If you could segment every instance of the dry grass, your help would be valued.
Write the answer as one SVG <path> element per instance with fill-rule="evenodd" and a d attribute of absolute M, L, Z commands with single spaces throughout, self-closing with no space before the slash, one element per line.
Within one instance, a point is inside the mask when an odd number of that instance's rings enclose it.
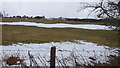
<path fill-rule="evenodd" d="M 98 44 L 102 44 L 112 46 L 118 46 L 118 31 L 114 31 L 110 30 L 112 31 L 104 30 L 89 30 L 83 29 L 67 28 L 42 28 L 38 27 L 26 26 L 17 26 L 7 25 L 3 25 L 2 28 L 2 43 L 4 44 L 19 43 L 19 42 L 22 43 L 40 43 L 49 42 L 62 41 L 66 41 L 81 40 L 85 40 L 89 42 L 93 42 Z"/>
<path fill-rule="evenodd" d="M 2 26 L 0 24 L 0 44 L 2 44 Z"/>
<path fill-rule="evenodd" d="M 54 28 L 50 29 L 44 28 L 33 27 L 19 26 L 10 26 L 4 25 L 6 26 L 2 26 L 2 30 L 0 35 L 4 35 L 2 37 L 2 43 L 4 44 L 19 43 L 17 42 L 28 43 L 39 43 L 55 41 L 66 41 L 81 40 L 85 40 L 89 42 L 93 42 L 95 43 L 107 45 L 112 46 L 118 46 L 118 38 L 119 36 L 118 35 L 118 31 L 114 31 L 100 30 L 90 30 L 70 28 L 58 28 L 60 29 Z M 45 19 L 36 19 L 28 18 L 30 19 L 22 18 L 2 18 L 2 21 L 5 22 L 18 22 L 22 21 L 29 22 L 46 23 L 52 23 L 50 24 L 57 23 L 61 23 L 78 24 L 104 24 L 102 23 L 96 23 L 84 22 L 72 21 L 68 21 L 64 19 L 55 19 L 51 20 Z"/>
<path fill-rule="evenodd" d="M 89 57 L 89 59 L 86 58 L 86 57 L 79 53 L 79 51 L 77 51 L 76 49 L 72 51 L 71 50 L 70 55 L 67 55 L 69 56 L 65 58 L 64 55 L 61 54 L 61 56 L 56 56 L 56 66 L 61 66 L 63 68 L 68 68 L 72 66 L 76 66 L 74 67 L 78 66 L 76 67 L 80 66 L 84 67 L 86 66 L 90 67 L 88 66 L 98 67 L 98 66 L 100 67 L 109 66 L 113 67 L 111 66 L 120 66 L 119 64 L 120 62 L 117 60 L 120 60 L 120 56 L 115 56 L 113 55 L 109 56 L 105 55 L 101 57 L 105 57 L 110 59 L 109 60 L 105 62 L 101 62 L 97 60 L 99 59 L 95 57 L 97 56 L 96 52 L 93 57 Z M 4 67 L 5 66 L 10 66 L 14 65 L 14 66 L 16 65 L 23 66 L 23 68 L 25 67 L 29 67 L 28 68 L 33 66 L 35 67 L 44 66 L 46 68 L 50 66 L 50 61 L 49 63 L 50 57 L 49 59 L 40 55 L 40 53 L 38 53 L 35 55 L 31 54 L 30 51 L 26 51 L 28 52 L 28 58 L 21 58 L 20 55 L 16 55 L 20 53 L 14 53 L 11 57 L 9 53 L 9 55 L 4 53 L 2 57 L 3 59 L 2 63 Z M 30 60 L 26 62 L 25 61 L 25 60 Z"/>
<path fill-rule="evenodd" d="M 4 58 L 4 62 L 6 62 L 6 64 L 11 65 L 17 65 L 22 64 L 24 60 L 22 59 L 18 56 L 17 57 L 15 56 L 11 56 L 9 57 L 5 59 Z M 18 64 L 18 62 L 19 62 L 19 63 Z"/>
<path fill-rule="evenodd" d="M 73 24 L 99 24 L 103 25 L 104 24 L 105 26 L 105 23 L 99 23 L 101 22 L 97 23 L 90 22 L 86 22 L 72 21 L 68 21 L 64 19 L 50 19 L 52 20 L 48 19 L 42 19 L 28 18 L 11 18 L 7 17 L 9 18 L 2 18 L 2 22 L 33 22 L 42 23 L 51 24 L 60 23 Z"/>

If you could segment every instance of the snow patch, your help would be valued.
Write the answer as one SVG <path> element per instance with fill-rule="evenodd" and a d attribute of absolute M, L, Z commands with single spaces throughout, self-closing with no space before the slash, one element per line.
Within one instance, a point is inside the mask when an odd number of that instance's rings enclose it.
<path fill-rule="evenodd" d="M 10 56 L 11 55 L 17 54 L 17 53 L 22 57 L 26 57 L 24 58 L 29 59 L 28 54 L 28 50 L 33 56 L 37 57 L 38 54 L 42 55 L 41 56 L 46 58 L 47 60 L 46 62 L 50 60 L 50 49 L 52 46 L 56 46 L 57 49 L 55 50 L 57 50 L 56 53 L 57 51 L 56 55 L 58 58 L 65 58 L 70 57 L 70 56 L 73 51 L 76 55 L 77 56 L 82 55 L 85 59 L 86 63 L 87 62 L 90 61 L 88 62 L 92 61 L 88 58 L 92 57 L 96 58 L 97 62 L 100 61 L 98 62 L 102 62 L 102 63 L 107 61 L 108 59 L 109 58 L 105 56 L 115 55 L 118 56 L 117 51 L 115 51 L 119 49 L 117 48 L 111 48 L 107 46 L 98 46 L 97 44 L 89 42 L 87 42 L 80 40 L 75 40 L 75 42 L 58 42 L 42 43 L 39 44 L 35 43 L 26 44 L 22 43 L 14 44 L 6 46 L 0 46 L 2 49 L 0 50 L 1 52 L 0 56 L 1 55 L 2 55 L 6 54 Z M 29 66 L 29 60 L 25 60 L 25 61 Z M 81 62 L 84 64 L 85 62 Z M 36 60 L 40 61 L 37 59 L 36 59 Z M 72 64 L 67 64 L 70 65 Z M 62 56 L 63 54 L 63 57 Z"/>
<path fill-rule="evenodd" d="M 31 22 L 0 22 L 0 25 L 18 25 L 31 26 L 41 27 L 48 28 L 80 28 L 85 29 L 98 30 L 114 30 L 106 26 L 102 25 L 86 24 L 62 24 L 64 23 L 50 24 L 39 23 Z M 114 26 L 113 28 L 115 28 Z"/>

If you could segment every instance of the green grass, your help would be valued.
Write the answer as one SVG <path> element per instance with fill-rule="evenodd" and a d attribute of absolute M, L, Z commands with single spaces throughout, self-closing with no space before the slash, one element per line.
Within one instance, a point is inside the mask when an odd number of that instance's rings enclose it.
<path fill-rule="evenodd" d="M 38 27 L 26 26 L 17 26 L 7 25 L 3 25 L 2 28 L 2 41 L 3 45 L 5 45 L 13 43 L 39 43 L 50 42 L 65 41 L 83 40 L 90 42 L 96 43 L 102 45 L 114 46 L 118 46 L 118 31 L 108 30 L 89 30 L 85 29 L 69 28 L 42 28 Z"/>

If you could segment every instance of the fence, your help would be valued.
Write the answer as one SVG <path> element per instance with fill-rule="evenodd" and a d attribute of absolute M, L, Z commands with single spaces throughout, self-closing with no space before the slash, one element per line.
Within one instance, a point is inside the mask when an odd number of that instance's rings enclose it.
<path fill-rule="evenodd" d="M 94 53 L 94 57 L 89 57 L 89 59 L 88 59 L 84 56 L 80 54 L 78 53 L 80 52 L 77 52 L 78 56 L 77 54 L 76 56 L 74 52 L 71 52 L 71 56 L 70 56 L 66 58 L 65 59 L 63 55 L 61 55 L 62 57 L 62 59 L 59 59 L 56 55 L 56 47 L 54 46 L 52 47 L 51 47 L 50 51 L 49 55 L 50 54 L 49 58 L 45 58 L 45 55 L 43 58 L 39 53 L 38 56 L 34 56 L 37 54 L 33 54 L 29 53 L 32 51 L 27 50 L 23 50 L 20 52 L 29 52 L 27 53 L 28 55 L 29 56 L 25 56 L 26 53 L 23 53 L 23 55 L 24 56 L 19 57 L 20 55 L 19 53 L 14 51 L 16 53 L 11 54 L 13 53 L 9 54 L 5 54 L 3 50 L 4 57 L 3 55 L 3 63 L 4 61 L 6 62 L 1 64 L 4 66 L 6 66 L 6 64 L 9 65 L 18 65 L 18 67 L 21 63 L 21 66 L 28 66 L 28 64 L 27 64 L 22 61 L 28 62 L 29 60 L 29 67 L 30 66 L 40 66 L 39 64 L 43 65 L 41 66 L 47 66 L 45 67 L 50 66 L 50 68 L 55 68 L 57 62 L 57 66 L 61 66 L 65 67 L 71 64 L 71 65 L 76 66 L 82 66 L 86 65 L 91 64 L 90 62 L 92 62 L 93 65 L 93 63 L 96 64 L 94 63 L 98 64 L 97 63 L 101 64 L 97 59 L 98 56 L 96 55 L 94 51 L 92 52 L 91 50 L 90 52 Z M 104 53 L 104 58 L 107 59 L 107 55 L 105 54 Z M 35 52 L 38 50 L 32 50 Z M 99 56 L 100 58 L 103 56 Z M 49 61 L 47 60 L 50 59 Z M 22 59 L 20 58 L 22 57 Z M 19 60 L 19 64 L 18 62 Z M 8 51 L 9 53 L 9 50 Z"/>
<path fill-rule="evenodd" d="M 18 65 L 17 62 L 20 61 L 21 64 L 24 59 L 20 59 L 19 54 L 18 53 L 14 53 L 9 55 L 5 55 L 4 57 L 1 58 L 3 59 L 2 63 L 3 62 L 6 61 L 6 62 L 8 65 Z M 51 47 L 51 50 L 50 50 L 50 61 L 49 62 L 50 62 L 50 68 L 55 68 L 56 48 L 55 46 Z M 36 61 L 32 59 L 35 59 L 35 57 L 33 58 L 33 55 L 32 54 L 30 54 L 30 51 L 27 50 L 22 50 L 22 51 L 28 51 L 28 56 L 31 61 L 36 63 Z M 4 51 L 3 51 L 3 54 L 4 54 Z M 4 59 L 6 59 L 5 61 Z M 5 57 L 7 57 L 5 58 Z M 30 62 L 30 63 L 32 63 Z M 7 51 L 7 50 L 6 50 Z M 9 51 L 9 50 L 8 50 Z M 14 50 L 13 50 L 14 51 Z M 16 54 L 16 55 L 15 55 Z M 41 57 L 42 58 L 42 57 Z"/>

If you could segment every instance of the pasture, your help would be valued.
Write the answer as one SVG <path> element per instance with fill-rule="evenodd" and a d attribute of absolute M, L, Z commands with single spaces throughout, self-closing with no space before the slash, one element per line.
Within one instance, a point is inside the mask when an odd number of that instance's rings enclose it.
<path fill-rule="evenodd" d="M 102 45 L 114 46 L 118 46 L 118 31 L 110 30 L 89 30 L 85 29 L 69 28 L 44 28 L 29 26 L 22 26 L 18 25 L 20 26 L 6 25 L 2 25 L 2 43 L 4 44 L 19 43 L 41 43 L 50 42 L 65 41 L 83 40 L 90 42 L 97 43 L 99 46 L 99 44 Z"/>

